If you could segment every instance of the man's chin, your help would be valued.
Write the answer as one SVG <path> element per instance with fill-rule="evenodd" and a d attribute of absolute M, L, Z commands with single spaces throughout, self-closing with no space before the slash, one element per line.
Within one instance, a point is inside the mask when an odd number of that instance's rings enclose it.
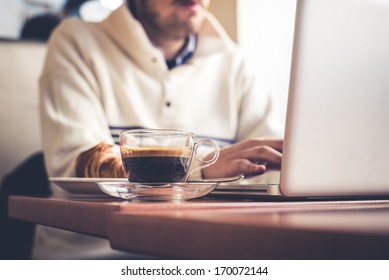
<path fill-rule="evenodd" d="M 188 30 L 191 30 L 191 33 L 196 32 L 199 30 L 203 22 L 205 17 L 202 15 L 197 14 L 190 17 L 185 21 L 182 22 L 182 26 L 186 26 L 184 27 Z"/>

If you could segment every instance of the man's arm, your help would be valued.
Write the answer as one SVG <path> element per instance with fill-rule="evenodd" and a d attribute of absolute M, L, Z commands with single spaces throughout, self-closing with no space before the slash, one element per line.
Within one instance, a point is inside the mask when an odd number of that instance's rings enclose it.
<path fill-rule="evenodd" d="M 100 96 L 100 86 L 92 63 L 93 59 L 88 51 L 94 44 L 93 34 L 87 29 L 85 24 L 75 20 L 66 20 L 53 32 L 49 43 L 46 61 L 40 81 L 40 110 L 42 129 L 42 140 L 48 174 L 53 177 L 67 177 L 76 175 L 75 171 L 77 159 L 81 154 L 102 142 L 112 144 L 114 143 L 109 128 Z M 84 167 L 85 171 L 79 173 L 94 176 L 96 169 L 93 165 L 89 164 Z M 103 161 L 93 162 L 93 164 L 100 164 L 111 161 L 107 156 Z M 88 42 L 89 47 L 81 45 L 80 37 Z M 78 36 L 73 35 L 75 29 L 79 32 Z M 92 156 L 87 161 L 92 164 Z"/>
<path fill-rule="evenodd" d="M 254 68 L 247 59 L 243 61 L 238 73 L 236 73 L 236 86 L 240 95 L 239 106 L 238 127 L 236 135 L 236 143 L 221 149 L 218 161 L 213 165 L 204 169 L 202 173 L 203 177 L 225 177 L 239 175 L 251 176 L 263 174 L 267 169 L 280 168 L 281 164 L 283 144 L 281 129 L 281 124 L 277 121 L 271 96 L 268 91 L 263 88 Z"/>

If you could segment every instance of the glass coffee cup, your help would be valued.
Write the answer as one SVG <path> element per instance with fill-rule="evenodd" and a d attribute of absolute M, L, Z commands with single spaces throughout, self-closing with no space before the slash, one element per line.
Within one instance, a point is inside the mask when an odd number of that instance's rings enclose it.
<path fill-rule="evenodd" d="M 177 130 L 155 129 L 136 129 L 124 131 L 120 133 L 120 150 L 124 168 L 129 182 L 144 183 L 160 183 L 183 182 L 187 181 L 190 175 L 199 170 L 215 163 L 219 156 L 219 147 L 217 143 L 210 139 L 204 139 L 196 140 L 193 133 Z M 198 149 L 201 146 L 211 147 L 213 151 L 213 157 L 208 160 L 203 160 L 199 154 Z M 198 161 L 198 167 L 190 169 L 194 158 Z"/>

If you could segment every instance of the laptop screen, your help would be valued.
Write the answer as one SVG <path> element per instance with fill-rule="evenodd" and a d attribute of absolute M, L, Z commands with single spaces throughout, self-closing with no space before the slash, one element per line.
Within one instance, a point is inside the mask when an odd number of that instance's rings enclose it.
<path fill-rule="evenodd" d="M 389 194 L 389 178 L 388 174 L 389 156 L 389 2 L 380 0 L 298 0 L 297 5 L 289 95 L 283 159 L 281 174 L 281 185 L 283 193 L 290 196 L 372 195 Z"/>

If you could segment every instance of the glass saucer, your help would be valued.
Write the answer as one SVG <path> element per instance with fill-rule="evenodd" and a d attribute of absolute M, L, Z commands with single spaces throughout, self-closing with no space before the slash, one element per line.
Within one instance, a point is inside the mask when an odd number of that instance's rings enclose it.
<path fill-rule="evenodd" d="M 175 183 L 155 184 L 129 183 L 107 182 L 98 182 L 97 184 L 103 192 L 111 196 L 129 200 L 137 200 L 160 201 L 170 201 L 185 200 L 197 198 L 207 195 L 217 187 L 219 183 L 215 182 L 211 183 Z"/>
<path fill-rule="evenodd" d="M 128 200 L 147 201 L 179 201 L 197 198 L 207 195 L 217 187 L 221 182 L 231 182 L 242 179 L 244 176 L 236 176 L 238 177 L 222 178 L 207 180 L 165 183 L 144 183 L 112 182 L 96 182 L 99 188 L 105 193 L 111 196 Z"/>

